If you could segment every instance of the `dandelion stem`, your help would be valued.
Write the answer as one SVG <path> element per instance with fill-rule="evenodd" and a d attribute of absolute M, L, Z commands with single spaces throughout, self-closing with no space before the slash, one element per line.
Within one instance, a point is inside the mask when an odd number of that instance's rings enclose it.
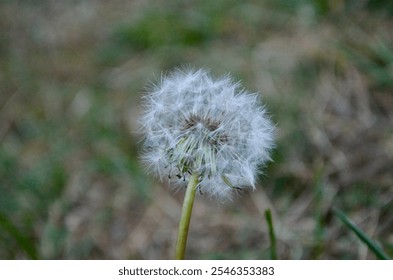
<path fill-rule="evenodd" d="M 183 260 L 185 257 L 185 252 L 188 234 L 189 227 L 191 216 L 195 195 L 198 183 L 198 174 L 193 174 L 190 178 L 185 195 L 182 208 L 181 219 L 180 217 L 178 236 L 176 248 L 176 260 Z"/>

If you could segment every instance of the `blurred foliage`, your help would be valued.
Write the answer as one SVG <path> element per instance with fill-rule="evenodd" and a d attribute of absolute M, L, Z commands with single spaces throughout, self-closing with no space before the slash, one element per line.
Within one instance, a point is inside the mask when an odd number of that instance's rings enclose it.
<path fill-rule="evenodd" d="M 393 2 L 388 0 L 249 1 L 231 0 L 207 1 L 1 1 L 0 6 L 0 259 L 106 259 L 171 258 L 182 192 L 169 191 L 146 175 L 138 159 L 140 144 L 137 119 L 140 112 L 140 99 L 146 85 L 163 71 L 185 65 L 211 68 L 214 74 L 222 75 L 228 72 L 243 80 L 246 87 L 261 92 L 273 119 L 277 124 L 277 147 L 273 155 L 274 162 L 266 167 L 257 192 L 243 195 L 236 203 L 228 206 L 217 205 L 208 200 L 198 199 L 190 237 L 189 258 L 235 259 L 270 258 L 268 228 L 263 221 L 264 209 L 270 207 L 275 228 L 277 256 L 284 259 L 333 259 L 376 258 L 358 239 L 331 216 L 333 206 L 341 209 L 392 257 L 393 253 L 393 181 L 391 170 L 393 163 L 393 47 L 392 26 Z"/>

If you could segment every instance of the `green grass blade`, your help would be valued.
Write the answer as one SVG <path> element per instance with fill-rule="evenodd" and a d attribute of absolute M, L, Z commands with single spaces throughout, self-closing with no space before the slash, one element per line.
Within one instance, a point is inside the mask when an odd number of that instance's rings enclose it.
<path fill-rule="evenodd" d="M 375 254 L 378 259 L 384 260 L 388 260 L 390 259 L 387 255 L 378 244 L 369 237 L 359 228 L 346 216 L 343 212 L 336 208 L 335 209 L 334 207 L 333 212 L 345 225 L 353 231 L 362 242 L 366 244 L 371 251 Z"/>
<path fill-rule="evenodd" d="M 22 249 L 25 251 L 26 255 L 32 259 L 38 259 L 38 255 L 36 250 L 31 241 L 20 232 L 17 227 L 13 225 L 11 221 L 4 215 L 0 212 L 0 228 L 2 228 L 12 236 L 20 247 Z"/>
<path fill-rule="evenodd" d="M 266 209 L 265 212 L 265 218 L 268 225 L 269 231 L 270 244 L 271 244 L 270 248 L 271 258 L 273 260 L 277 260 L 276 245 L 276 241 L 274 229 L 273 225 L 273 221 L 271 211 L 270 209 Z"/>

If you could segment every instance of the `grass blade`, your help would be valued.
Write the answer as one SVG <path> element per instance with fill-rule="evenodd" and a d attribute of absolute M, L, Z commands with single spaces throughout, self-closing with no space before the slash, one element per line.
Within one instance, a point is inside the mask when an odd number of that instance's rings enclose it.
<path fill-rule="evenodd" d="M 276 241 L 274 229 L 273 224 L 272 216 L 271 211 L 270 209 L 266 209 L 265 212 L 265 218 L 268 225 L 269 231 L 270 244 L 271 244 L 270 248 L 271 258 L 273 260 L 277 260 L 276 245 Z"/>
<path fill-rule="evenodd" d="M 333 212 L 345 225 L 353 231 L 362 242 L 366 244 L 371 251 L 375 254 L 378 259 L 384 260 L 388 260 L 390 259 L 387 255 L 378 244 L 369 237 L 359 228 L 346 216 L 343 212 L 336 208 L 335 209 L 334 207 Z"/>
<path fill-rule="evenodd" d="M 38 255 L 36 250 L 31 241 L 20 232 L 16 226 L 12 224 L 12 223 L 6 216 L 1 213 L 0 214 L 0 228 L 2 228 L 12 236 L 20 247 L 22 249 L 25 251 L 26 255 L 32 259 L 38 259 Z"/>

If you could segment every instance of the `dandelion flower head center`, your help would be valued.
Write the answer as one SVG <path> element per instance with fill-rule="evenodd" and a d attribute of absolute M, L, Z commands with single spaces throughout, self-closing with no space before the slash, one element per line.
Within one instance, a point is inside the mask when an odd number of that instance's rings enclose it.
<path fill-rule="evenodd" d="M 216 161 L 216 155 L 220 148 L 220 146 L 228 141 L 228 139 L 226 135 L 219 131 L 221 123 L 220 121 L 206 116 L 200 116 L 195 114 L 191 114 L 185 118 L 181 131 L 183 132 L 174 149 L 169 151 L 169 156 L 176 162 L 176 166 L 179 171 L 179 176 L 184 177 L 185 173 L 197 172 L 202 176 L 206 174 L 210 176 L 215 174 L 217 170 Z"/>

